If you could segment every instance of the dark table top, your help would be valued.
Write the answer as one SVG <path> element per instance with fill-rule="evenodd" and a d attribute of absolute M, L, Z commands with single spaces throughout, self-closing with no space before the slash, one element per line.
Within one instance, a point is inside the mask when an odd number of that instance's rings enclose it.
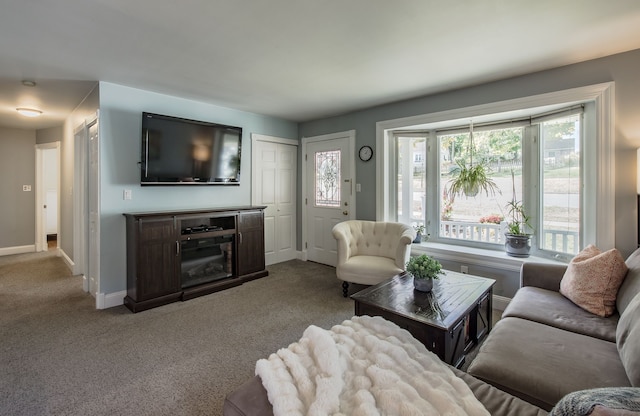
<path fill-rule="evenodd" d="M 484 294 L 495 284 L 495 280 L 487 278 L 445 270 L 445 275 L 434 281 L 433 290 L 429 292 L 421 292 L 414 289 L 412 275 L 405 272 L 379 284 L 363 290 L 351 296 L 354 301 L 376 307 L 443 330 L 450 330 L 459 320 L 470 312 Z"/>

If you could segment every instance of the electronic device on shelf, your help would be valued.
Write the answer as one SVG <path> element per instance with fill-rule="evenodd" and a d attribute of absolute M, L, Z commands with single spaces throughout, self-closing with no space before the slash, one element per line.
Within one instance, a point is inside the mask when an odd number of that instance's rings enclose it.
<path fill-rule="evenodd" d="M 193 234 L 206 232 L 213 231 L 221 231 L 225 229 L 222 226 L 210 225 L 201 224 L 201 225 L 190 227 L 185 228 L 181 230 L 182 235 L 183 234 Z"/>

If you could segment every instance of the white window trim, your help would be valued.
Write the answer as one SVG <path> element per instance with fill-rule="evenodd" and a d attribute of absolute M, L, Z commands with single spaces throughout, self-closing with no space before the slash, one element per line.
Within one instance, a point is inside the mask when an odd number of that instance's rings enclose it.
<path fill-rule="evenodd" d="M 596 108 L 596 148 L 595 184 L 585 184 L 585 186 L 596 186 L 596 222 L 595 233 L 586 236 L 585 245 L 592 243 L 605 250 L 615 247 L 615 173 L 613 168 L 615 160 L 614 144 L 615 140 L 614 105 L 614 82 L 600 84 L 509 100 L 415 116 L 376 122 L 376 146 L 381 157 L 376 158 L 377 167 L 376 184 L 376 220 L 381 221 L 393 221 L 395 217 L 394 207 L 390 198 L 390 185 L 392 178 L 393 135 L 392 130 L 409 126 L 433 123 L 459 119 L 478 117 L 484 115 L 575 102 L 594 101 Z M 439 250 L 446 250 L 446 244 L 439 244 Z M 484 252 L 480 250 L 477 255 Z"/>

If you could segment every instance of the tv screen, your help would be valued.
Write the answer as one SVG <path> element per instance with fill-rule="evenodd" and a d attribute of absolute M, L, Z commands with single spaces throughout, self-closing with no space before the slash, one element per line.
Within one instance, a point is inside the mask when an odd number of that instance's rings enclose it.
<path fill-rule="evenodd" d="M 240 185 L 240 165 L 242 128 L 143 112 L 142 118 L 141 185 L 191 184 Z"/>

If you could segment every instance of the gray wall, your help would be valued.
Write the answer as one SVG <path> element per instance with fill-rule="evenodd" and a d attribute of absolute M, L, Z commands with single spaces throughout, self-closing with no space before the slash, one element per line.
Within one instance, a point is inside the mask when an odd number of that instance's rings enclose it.
<path fill-rule="evenodd" d="M 376 122 L 524 97 L 611 81 L 615 81 L 615 165 L 616 245 L 626 257 L 637 247 L 636 229 L 637 217 L 635 176 L 636 170 L 636 148 L 640 147 L 640 84 L 638 77 L 640 70 L 640 49 L 630 52 L 532 74 L 377 107 L 340 116 L 303 123 L 299 127 L 300 137 L 307 137 L 354 129 L 356 130 L 356 150 L 365 144 L 375 148 L 376 132 Z M 375 164 L 376 153 L 371 161 L 365 163 L 356 159 L 356 181 L 362 185 L 362 192 L 357 194 L 357 219 L 376 219 Z M 298 238 L 300 250 L 301 235 L 299 230 Z M 298 203 L 299 219 L 301 207 Z"/>
<path fill-rule="evenodd" d="M 0 249 L 25 246 L 33 246 L 35 242 L 35 155 L 36 131 L 0 127 Z M 31 185 L 31 192 L 23 191 L 23 185 Z"/>
<path fill-rule="evenodd" d="M 107 294 L 126 290 L 125 222 L 122 213 L 129 212 L 205 208 L 244 205 L 251 205 L 251 133 L 256 133 L 292 139 L 298 138 L 297 124 L 279 119 L 132 88 L 100 82 L 100 189 L 101 207 L 100 292 Z M 141 114 L 144 111 L 243 127 L 243 131 L 240 186 L 151 186 L 141 187 L 139 166 L 140 156 Z M 133 200 L 123 200 L 123 192 L 126 188 L 132 190 Z"/>
<path fill-rule="evenodd" d="M 41 144 L 52 143 L 58 141 L 62 141 L 64 132 L 63 124 L 59 126 L 55 126 L 50 128 L 42 129 L 36 131 L 36 144 Z"/>

